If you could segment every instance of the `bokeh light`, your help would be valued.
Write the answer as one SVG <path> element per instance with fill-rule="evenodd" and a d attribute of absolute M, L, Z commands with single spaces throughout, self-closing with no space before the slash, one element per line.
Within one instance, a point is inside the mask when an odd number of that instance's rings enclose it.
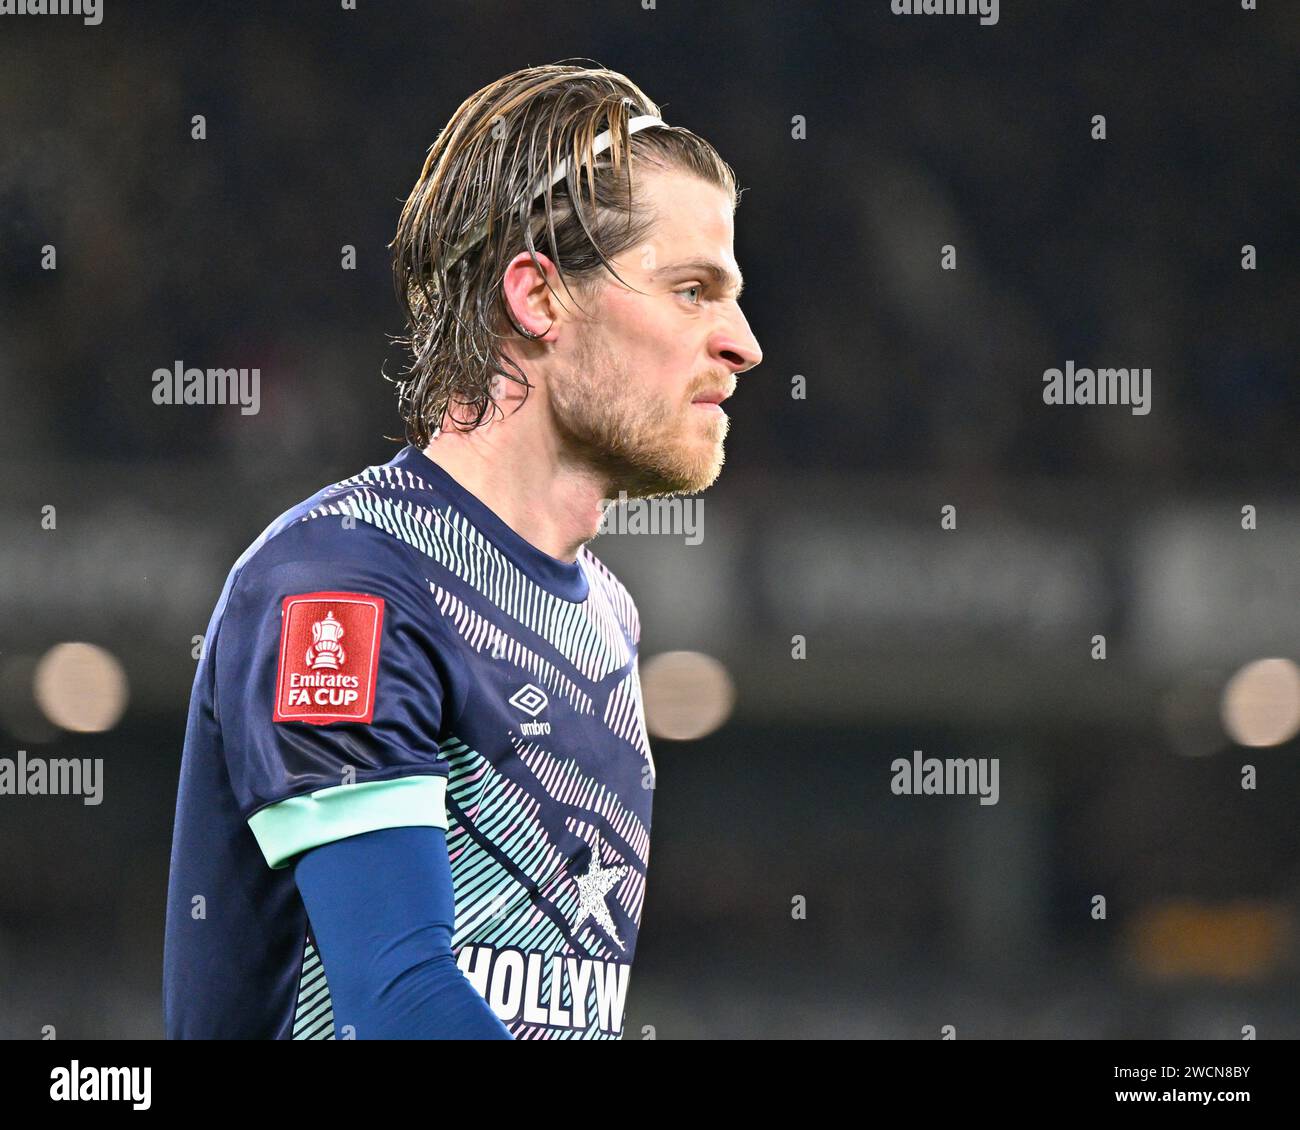
<path fill-rule="evenodd" d="M 56 645 L 43 656 L 36 668 L 34 686 L 36 701 L 50 722 L 66 730 L 85 733 L 102 732 L 113 728 L 125 709 L 128 696 L 128 682 L 122 665 L 110 652 L 93 644 L 70 642 Z"/>
<path fill-rule="evenodd" d="M 1300 729 L 1300 670 L 1292 660 L 1281 658 L 1265 658 L 1245 665 L 1228 682 L 1222 698 L 1221 715 L 1225 731 L 1238 744 L 1250 747 L 1274 746 L 1289 741 Z"/>
<path fill-rule="evenodd" d="M 694 651 L 674 651 L 659 654 L 641 664 L 641 676 L 647 724 L 652 736 L 674 740 L 694 740 L 713 732 L 724 723 L 731 714 L 735 701 L 734 684 L 724 665 L 713 657 Z"/>

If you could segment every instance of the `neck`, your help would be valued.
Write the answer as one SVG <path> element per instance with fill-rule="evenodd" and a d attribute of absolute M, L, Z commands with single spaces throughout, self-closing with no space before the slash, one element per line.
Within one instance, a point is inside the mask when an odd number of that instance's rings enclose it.
<path fill-rule="evenodd" d="M 531 545 L 553 557 L 571 564 L 584 544 L 596 536 L 603 512 L 601 502 L 607 495 L 608 485 L 591 471 L 565 462 L 556 439 L 520 420 L 533 414 L 527 410 L 512 417 L 513 403 L 502 404 L 505 415 L 465 433 L 449 425 L 424 448 L 424 453 Z"/>

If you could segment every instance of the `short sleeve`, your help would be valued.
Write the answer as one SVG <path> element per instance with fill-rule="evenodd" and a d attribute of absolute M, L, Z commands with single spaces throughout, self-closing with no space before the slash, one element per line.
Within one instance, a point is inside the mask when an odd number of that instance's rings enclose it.
<path fill-rule="evenodd" d="M 440 755 L 438 737 L 455 679 L 448 648 L 435 639 L 436 608 L 406 546 L 372 525 L 325 516 L 294 524 L 265 543 L 244 564 L 231 587 L 215 644 L 214 699 L 227 767 L 236 801 L 270 867 L 280 868 L 311 847 L 382 828 L 418 826 L 448 827 L 445 796 L 448 765 Z"/>

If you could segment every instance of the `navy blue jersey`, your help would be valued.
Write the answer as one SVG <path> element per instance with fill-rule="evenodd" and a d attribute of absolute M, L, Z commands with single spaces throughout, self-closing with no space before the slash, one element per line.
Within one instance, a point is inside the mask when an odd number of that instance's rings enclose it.
<path fill-rule="evenodd" d="M 168 1038 L 337 1038 L 327 984 L 290 863 L 312 847 L 381 828 L 427 825 L 445 828 L 455 891 L 454 951 L 460 968 L 516 1038 L 620 1038 L 644 895 L 654 779 L 637 671 L 639 624 L 634 603 L 617 579 L 584 547 L 575 563 L 561 562 L 529 544 L 418 449 L 408 446 L 390 461 L 326 488 L 274 521 L 233 566 L 209 623 L 191 697 L 174 827 L 164 953 L 164 1021 Z"/>

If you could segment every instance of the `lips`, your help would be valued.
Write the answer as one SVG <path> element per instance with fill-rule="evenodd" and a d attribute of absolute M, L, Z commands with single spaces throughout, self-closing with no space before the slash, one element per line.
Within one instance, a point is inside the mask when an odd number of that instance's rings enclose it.
<path fill-rule="evenodd" d="M 698 404 L 719 405 L 724 401 L 730 397 L 732 393 L 730 389 L 717 389 L 702 393 L 694 398 L 692 403 Z"/>

